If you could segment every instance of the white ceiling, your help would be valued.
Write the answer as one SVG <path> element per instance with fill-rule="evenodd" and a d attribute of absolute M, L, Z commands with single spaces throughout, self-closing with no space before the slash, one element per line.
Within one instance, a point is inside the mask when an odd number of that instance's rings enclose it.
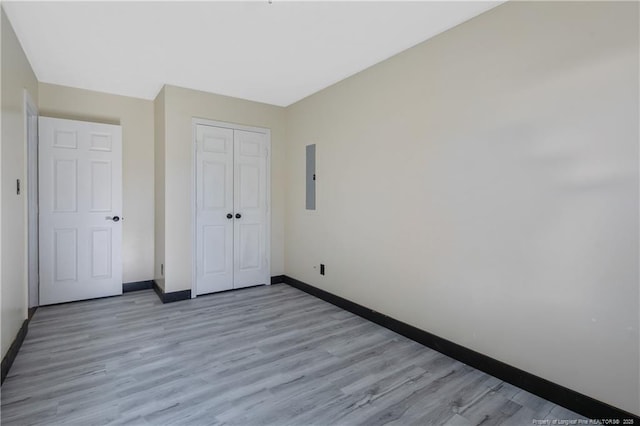
<path fill-rule="evenodd" d="M 265 0 L 258 2 L 27 2 L 3 1 L 3 5 L 38 79 L 45 82 L 153 100 L 164 83 L 282 106 L 293 103 L 502 3 L 481 1 L 463 2 L 291 2 L 275 0 L 270 4 Z"/>

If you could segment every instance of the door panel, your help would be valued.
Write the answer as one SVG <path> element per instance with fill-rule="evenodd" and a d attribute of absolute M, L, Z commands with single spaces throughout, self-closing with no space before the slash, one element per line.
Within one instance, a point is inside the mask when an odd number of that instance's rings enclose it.
<path fill-rule="evenodd" d="M 227 214 L 233 214 L 233 131 L 229 129 L 198 125 L 196 129 L 196 266 L 196 283 L 197 295 L 233 289 L 233 219 L 228 219 Z"/>
<path fill-rule="evenodd" d="M 90 132 L 90 150 L 94 151 L 98 151 L 111 152 L 112 148 L 112 139 L 110 133 L 106 133 Z"/>
<path fill-rule="evenodd" d="M 235 204 L 235 212 L 241 215 L 240 219 L 235 219 L 234 274 L 234 288 L 238 288 L 255 285 L 269 283 L 268 260 L 266 256 L 266 247 L 268 243 L 266 239 L 267 215 L 267 143 L 266 134 L 241 130 L 234 130 L 235 154 L 234 168 L 235 176 L 234 198 Z"/>
<path fill-rule="evenodd" d="M 229 136 L 226 131 L 223 131 L 221 135 L 216 135 L 214 130 L 208 129 L 202 129 L 202 150 L 205 152 L 226 154 L 227 152 Z M 221 129 L 226 130 L 228 129 Z"/>
<path fill-rule="evenodd" d="M 91 161 L 90 168 L 90 212 L 108 212 L 112 210 L 112 192 L 111 184 L 112 186 L 111 171 L 112 169 L 110 161 Z"/>
<path fill-rule="evenodd" d="M 261 157 L 261 138 L 253 136 L 259 134 L 254 133 L 251 135 L 241 135 L 238 139 L 240 155 L 244 157 Z M 245 132 L 248 133 L 253 133 L 251 132 Z"/>
<path fill-rule="evenodd" d="M 110 220 L 114 216 L 122 216 L 121 128 L 118 126 L 41 117 L 39 123 L 39 221 L 40 305 L 122 294 L 122 261 L 121 257 L 122 223 Z"/>
<path fill-rule="evenodd" d="M 91 230 L 91 240 L 90 244 L 91 252 L 91 272 L 90 276 L 93 278 L 110 278 L 112 270 L 111 265 L 111 251 L 112 253 L 111 245 L 112 237 L 110 228 L 95 228 Z"/>
<path fill-rule="evenodd" d="M 203 239 L 204 237 L 204 263 L 203 270 L 205 274 L 222 273 L 226 271 L 228 252 L 226 244 L 226 226 L 216 226 L 210 225 L 208 226 L 204 226 Z"/>
<path fill-rule="evenodd" d="M 247 164 L 240 164 L 238 176 L 239 178 L 238 186 L 239 196 L 239 209 L 242 211 L 259 208 L 261 199 L 260 198 L 260 170 L 259 165 Z"/>
<path fill-rule="evenodd" d="M 71 129 L 53 129 L 54 134 L 53 147 L 56 148 L 60 148 L 77 149 L 78 145 L 78 131 Z M 47 119 L 43 117 L 43 119 Z"/>
<path fill-rule="evenodd" d="M 54 229 L 54 257 L 55 261 L 54 270 L 54 277 L 55 283 L 66 281 L 76 281 L 78 269 L 77 260 L 78 248 L 77 233 L 77 229 L 74 228 L 68 229 Z"/>
<path fill-rule="evenodd" d="M 203 210 L 214 210 L 225 209 L 226 205 L 226 195 L 228 191 L 226 187 L 229 183 L 226 178 L 227 174 L 226 166 L 225 162 L 202 161 L 202 174 L 203 178 L 202 182 L 203 196 L 202 206 Z"/>
<path fill-rule="evenodd" d="M 57 158 L 53 160 L 54 162 L 54 212 L 77 212 L 77 159 L 65 159 Z"/>
<path fill-rule="evenodd" d="M 260 268 L 260 251 L 259 249 L 261 242 L 260 224 L 245 224 L 243 223 L 239 225 L 239 249 L 240 256 L 238 264 L 238 269 L 242 271 L 256 270 Z"/>

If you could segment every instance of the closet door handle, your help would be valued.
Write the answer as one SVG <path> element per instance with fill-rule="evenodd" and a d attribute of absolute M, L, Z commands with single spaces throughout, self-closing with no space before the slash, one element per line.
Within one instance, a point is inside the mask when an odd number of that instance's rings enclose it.
<path fill-rule="evenodd" d="M 235 215 L 236 219 L 240 219 L 242 217 L 240 213 L 238 213 Z"/>
<path fill-rule="evenodd" d="M 226 215 L 227 219 L 232 219 L 233 215 L 230 213 L 229 213 Z"/>

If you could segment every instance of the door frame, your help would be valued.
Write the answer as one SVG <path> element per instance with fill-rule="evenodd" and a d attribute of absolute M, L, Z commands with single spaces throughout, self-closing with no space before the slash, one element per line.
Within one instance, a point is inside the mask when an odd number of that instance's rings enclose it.
<path fill-rule="evenodd" d="M 197 164 L 197 134 L 196 130 L 198 125 L 204 125 L 237 130 L 254 132 L 264 134 L 266 138 L 267 155 L 266 162 L 266 184 L 267 192 L 266 196 L 267 200 L 266 213 L 266 253 L 268 276 L 266 280 L 266 285 L 270 285 L 271 267 L 271 130 L 267 128 L 243 125 L 232 123 L 212 120 L 203 118 L 193 117 L 192 121 L 191 166 L 191 243 L 192 258 L 191 298 L 197 298 L 197 242 L 196 238 L 197 230 L 197 172 L 196 168 Z"/>
<path fill-rule="evenodd" d="M 27 307 L 31 308 L 39 306 L 39 241 L 38 214 L 39 210 L 38 201 L 38 121 L 39 113 L 36 105 L 27 89 L 23 89 L 24 107 L 24 127 L 26 158 L 26 187 L 22 189 L 27 191 L 27 195 L 25 199 L 27 214 L 27 246 L 26 250 L 27 266 L 27 281 L 28 285 L 27 298 Z M 30 118 L 35 119 L 35 135 L 31 134 Z"/>

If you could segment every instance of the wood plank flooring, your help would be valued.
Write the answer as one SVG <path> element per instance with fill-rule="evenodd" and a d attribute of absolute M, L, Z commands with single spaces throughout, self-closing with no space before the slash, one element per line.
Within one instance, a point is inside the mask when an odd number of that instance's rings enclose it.
<path fill-rule="evenodd" d="M 283 284 L 216 294 L 163 306 L 151 289 L 118 297 L 39 308 L 30 324 L 29 333 L 1 390 L 1 419 L 3 425 L 87 425 L 110 424 L 152 425 L 412 425 L 531 425 L 534 419 L 576 419 L 580 416 L 291 287 Z"/>

